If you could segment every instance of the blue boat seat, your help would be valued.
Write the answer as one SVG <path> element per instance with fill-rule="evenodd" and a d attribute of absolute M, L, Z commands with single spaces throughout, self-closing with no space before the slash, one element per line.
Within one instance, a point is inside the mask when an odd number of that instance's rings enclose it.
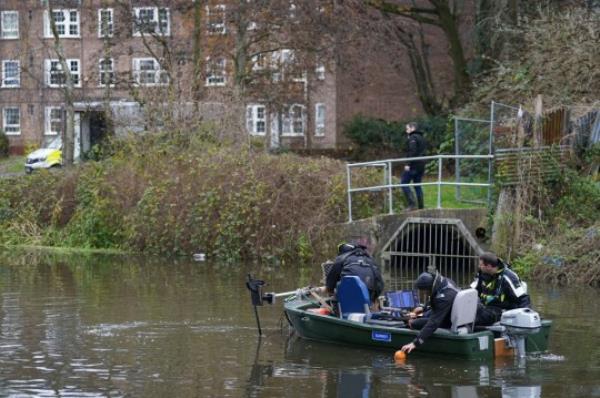
<path fill-rule="evenodd" d="M 451 333 L 459 333 L 461 327 L 466 327 L 468 332 L 473 332 L 479 298 L 476 289 L 471 288 L 469 289 L 461 290 L 455 297 L 451 312 Z"/>
<path fill-rule="evenodd" d="M 344 276 L 336 289 L 336 295 L 338 302 L 339 312 L 342 318 L 347 318 L 349 314 L 353 313 L 370 314 L 370 301 L 368 289 L 362 280 L 357 276 Z"/>

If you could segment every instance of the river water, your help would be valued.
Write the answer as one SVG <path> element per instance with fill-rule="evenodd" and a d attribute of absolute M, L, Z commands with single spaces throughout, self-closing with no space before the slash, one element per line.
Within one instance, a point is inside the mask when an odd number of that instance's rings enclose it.
<path fill-rule="evenodd" d="M 281 303 L 259 309 L 265 337 L 258 339 L 254 315 L 244 283 L 245 274 L 251 272 L 269 281 L 269 290 L 284 291 L 319 281 L 318 268 L 285 269 L 262 266 L 229 266 L 200 262 L 151 258 L 90 255 L 69 256 L 35 252 L 24 253 L 0 252 L 0 396 L 83 397 L 396 397 L 600 397 L 600 307 L 597 290 L 555 288 L 529 284 L 533 302 L 542 315 L 555 321 L 548 354 L 523 361 L 467 362 L 456 359 L 431 359 L 411 355 L 404 364 L 394 364 L 392 351 L 377 351 L 303 341 L 290 334 L 282 315 Z"/>

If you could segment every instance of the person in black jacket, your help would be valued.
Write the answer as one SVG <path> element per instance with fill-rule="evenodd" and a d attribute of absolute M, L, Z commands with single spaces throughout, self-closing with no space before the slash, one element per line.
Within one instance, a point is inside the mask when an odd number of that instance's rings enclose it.
<path fill-rule="evenodd" d="M 375 303 L 377 299 L 382 292 L 384 287 L 383 279 L 378 267 L 374 260 L 363 245 L 350 243 L 343 243 L 338 246 L 338 255 L 334 261 L 334 265 L 331 268 L 326 277 L 326 287 L 329 294 L 333 295 L 339 281 L 344 276 L 356 275 L 364 282 L 369 292 L 372 303 Z"/>
<path fill-rule="evenodd" d="M 414 349 L 425 343 L 437 328 L 451 328 L 451 311 L 456 296 L 459 290 L 453 281 L 436 272 L 435 274 L 425 272 L 420 275 L 415 282 L 415 288 L 426 292 L 430 297 L 430 308 L 424 314 L 422 318 L 413 319 L 408 322 L 412 329 L 420 329 L 420 332 L 415 339 L 410 343 L 405 345 L 400 349 L 404 352 L 409 353 Z"/>
<path fill-rule="evenodd" d="M 470 285 L 478 291 L 480 302 L 478 306 L 475 324 L 481 326 L 488 326 L 500 320 L 503 311 L 519 308 L 529 308 L 531 304 L 529 296 L 526 291 L 526 286 L 520 279 L 517 274 L 513 271 L 501 260 L 494 253 L 486 252 L 481 255 L 479 259 L 479 270 L 477 279 Z"/>
<path fill-rule="evenodd" d="M 406 156 L 411 158 L 414 157 L 421 157 L 425 155 L 427 143 L 423 136 L 422 132 L 418 131 L 418 126 L 416 122 L 411 122 L 406 125 L 406 131 L 408 139 L 408 150 Z M 422 179 L 425 169 L 425 160 L 413 160 L 406 165 L 401 178 L 401 184 L 420 183 Z M 406 198 L 408 207 L 411 210 L 415 208 L 415 201 L 410 187 L 406 186 L 401 188 Z M 419 209 L 424 208 L 423 193 L 421 186 L 415 186 L 414 189 L 416 194 L 417 204 Z"/>

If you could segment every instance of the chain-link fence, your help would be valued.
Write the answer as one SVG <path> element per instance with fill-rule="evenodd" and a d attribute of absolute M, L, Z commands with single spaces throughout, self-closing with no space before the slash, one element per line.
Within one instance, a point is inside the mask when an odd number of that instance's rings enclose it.
<path fill-rule="evenodd" d="M 455 144 L 455 154 L 459 156 L 464 155 L 487 155 L 491 154 L 492 142 L 491 137 L 490 120 L 474 119 L 456 117 L 454 120 Z M 456 158 L 455 163 L 455 175 L 457 183 L 470 182 L 488 182 L 491 175 L 492 159 L 474 159 Z M 456 200 L 471 203 L 486 203 L 489 188 L 462 186 L 457 184 L 456 189 Z"/>

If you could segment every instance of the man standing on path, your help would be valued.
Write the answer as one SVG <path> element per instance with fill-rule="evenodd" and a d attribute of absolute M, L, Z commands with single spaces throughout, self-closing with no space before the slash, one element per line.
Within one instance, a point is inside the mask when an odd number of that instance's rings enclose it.
<path fill-rule="evenodd" d="M 422 132 L 418 131 L 418 126 L 416 122 L 411 122 L 406 125 L 406 131 L 408 139 L 408 146 L 407 157 L 411 158 L 424 156 L 427 144 L 423 136 Z M 406 165 L 401 179 L 401 184 L 420 183 L 422 179 L 425 169 L 425 160 L 413 160 Z M 414 210 L 417 204 L 419 209 L 424 208 L 422 186 L 414 186 L 417 201 L 416 205 L 412 192 L 411 187 L 406 186 L 402 188 L 407 201 L 407 209 Z"/>

